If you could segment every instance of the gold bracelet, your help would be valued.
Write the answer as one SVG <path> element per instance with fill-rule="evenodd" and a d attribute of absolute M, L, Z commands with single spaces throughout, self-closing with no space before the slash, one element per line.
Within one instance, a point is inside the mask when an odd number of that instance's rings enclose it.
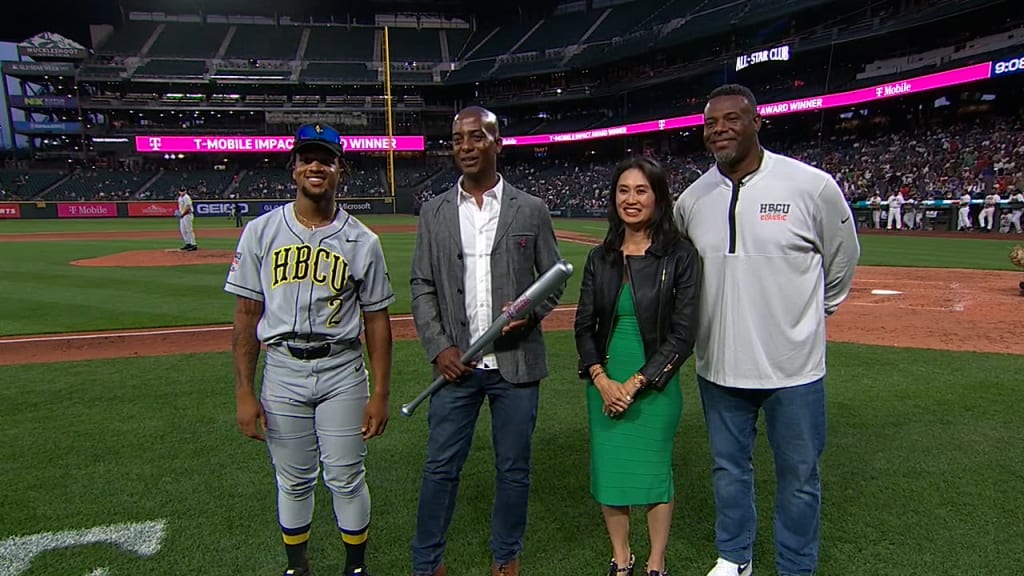
<path fill-rule="evenodd" d="M 647 379 L 641 372 L 637 372 L 630 378 L 636 382 L 638 386 L 638 390 L 643 389 L 648 383 Z"/>
<path fill-rule="evenodd" d="M 599 365 L 595 365 L 596 369 L 593 368 L 590 370 L 591 380 L 595 380 L 597 377 L 606 373 L 603 367 Z"/>

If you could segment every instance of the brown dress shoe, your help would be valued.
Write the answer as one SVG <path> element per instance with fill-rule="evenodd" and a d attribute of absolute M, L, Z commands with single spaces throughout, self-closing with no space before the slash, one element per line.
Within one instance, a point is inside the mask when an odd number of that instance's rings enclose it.
<path fill-rule="evenodd" d="M 443 563 L 434 571 L 433 576 L 447 576 L 447 573 L 445 565 Z"/>
<path fill-rule="evenodd" d="M 519 559 L 517 558 L 509 562 L 501 565 L 495 564 L 492 565 L 492 576 L 519 576 Z"/>

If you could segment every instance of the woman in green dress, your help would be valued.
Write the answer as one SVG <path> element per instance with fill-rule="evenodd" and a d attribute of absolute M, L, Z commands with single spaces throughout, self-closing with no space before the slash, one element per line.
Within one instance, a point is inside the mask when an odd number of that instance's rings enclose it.
<path fill-rule="evenodd" d="M 657 162 L 644 156 L 625 160 L 615 169 L 609 200 L 609 226 L 605 241 L 590 252 L 584 269 L 575 325 L 580 377 L 587 380 L 587 400 L 591 447 L 591 494 L 601 506 L 613 552 L 608 576 L 634 576 L 634 559 L 629 536 L 631 506 L 646 506 L 650 545 L 644 576 L 666 576 L 665 557 L 673 508 L 674 490 L 672 467 L 673 444 L 682 409 L 682 395 L 677 371 L 691 354 L 695 338 L 699 295 L 700 261 L 694 247 L 679 234 L 672 218 L 672 199 L 666 173 Z"/>

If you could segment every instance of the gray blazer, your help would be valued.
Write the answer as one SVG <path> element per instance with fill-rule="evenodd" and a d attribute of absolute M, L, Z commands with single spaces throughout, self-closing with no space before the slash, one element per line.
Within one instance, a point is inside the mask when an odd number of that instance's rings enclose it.
<path fill-rule="evenodd" d="M 432 363 L 441 351 L 453 345 L 464 351 L 471 344 L 464 295 L 464 267 L 458 206 L 458 184 L 456 187 L 426 202 L 421 208 L 410 279 L 413 316 L 420 341 Z M 512 301 L 529 287 L 537 278 L 561 259 L 548 208 L 542 200 L 519 190 L 505 181 L 491 259 L 492 281 L 492 318 L 497 318 L 504 303 Z M 545 345 L 539 323 L 557 304 L 564 290 L 564 285 L 534 310 L 530 324 L 497 340 L 494 349 L 502 377 L 511 383 L 525 383 L 540 380 L 548 375 Z"/>

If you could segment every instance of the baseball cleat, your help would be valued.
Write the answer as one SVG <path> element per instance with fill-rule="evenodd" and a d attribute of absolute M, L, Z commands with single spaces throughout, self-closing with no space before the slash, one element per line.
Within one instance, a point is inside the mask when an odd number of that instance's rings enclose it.
<path fill-rule="evenodd" d="M 283 576 L 311 576 L 310 570 L 306 568 L 287 568 L 283 574 Z"/>

